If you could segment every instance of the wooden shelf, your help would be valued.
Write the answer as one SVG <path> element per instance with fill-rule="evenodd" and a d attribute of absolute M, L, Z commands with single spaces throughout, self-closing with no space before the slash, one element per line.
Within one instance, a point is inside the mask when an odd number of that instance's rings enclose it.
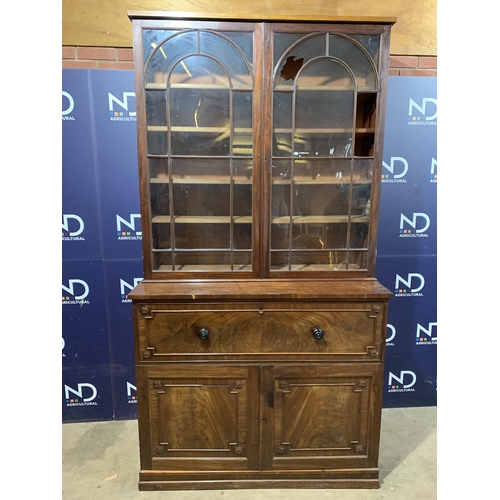
<path fill-rule="evenodd" d="M 174 216 L 173 222 L 177 224 L 227 224 L 231 223 L 231 216 Z M 152 222 L 156 224 L 168 224 L 172 222 L 172 217 L 168 215 L 157 215 L 152 218 Z M 236 224 L 252 224 L 252 216 L 234 216 L 232 221 Z"/>
<path fill-rule="evenodd" d="M 229 176 L 216 176 L 206 175 L 208 176 L 196 177 L 178 177 L 174 176 L 172 179 L 172 184 L 194 184 L 205 185 L 203 184 L 212 185 L 229 185 L 231 181 Z M 233 176 L 233 184 L 238 185 L 252 185 L 252 179 L 245 177 L 239 177 Z M 167 176 L 163 177 L 150 178 L 150 184 L 168 184 L 169 180 Z"/>
<path fill-rule="evenodd" d="M 185 126 L 178 126 L 170 127 L 171 132 L 206 133 L 229 133 L 230 128 L 228 124 L 228 126 L 218 127 L 207 127 Z M 169 129 L 166 125 L 151 125 L 147 126 L 147 130 L 151 132 L 167 132 Z M 234 128 L 233 132 L 237 134 L 252 134 L 252 128 L 244 128 L 238 127 Z"/>
<path fill-rule="evenodd" d="M 347 92 L 345 91 L 356 92 L 376 92 L 376 89 L 363 85 L 356 88 L 352 86 L 339 85 L 337 86 L 330 86 L 306 85 L 302 86 L 302 85 L 295 90 L 306 91 L 319 91 L 323 92 L 328 91 L 333 92 L 331 91 Z M 293 84 L 287 85 L 280 84 L 282 85 L 276 85 L 273 90 L 278 91 L 292 92 L 294 89 Z"/>
<path fill-rule="evenodd" d="M 295 135 L 302 134 L 343 134 L 347 133 L 351 134 L 353 132 L 353 128 L 347 127 L 345 128 L 295 128 Z M 375 128 L 358 128 L 354 129 L 354 133 L 375 133 Z M 293 129 L 289 128 L 275 128 L 273 133 L 278 133 L 282 134 L 286 133 L 291 134 Z"/>
<path fill-rule="evenodd" d="M 208 175 L 201 177 L 172 177 L 172 184 L 221 185 L 228 185 L 231 183 L 229 176 L 214 176 Z M 314 178 L 307 178 L 305 177 L 293 179 L 294 185 L 318 185 L 316 186 L 336 184 L 337 185 L 349 185 L 350 181 L 349 177 L 338 178 L 333 176 L 321 176 Z M 236 185 L 252 185 L 252 179 L 245 177 L 233 177 L 233 183 Z M 167 176 L 163 177 L 150 178 L 150 184 L 168 184 L 169 180 Z M 272 185 L 290 185 L 291 180 L 278 177 L 272 179 Z M 368 185 L 372 183 L 371 179 L 359 179 L 353 178 L 352 183 L 358 185 Z"/>
<path fill-rule="evenodd" d="M 346 185 L 346 186 L 350 184 L 350 178 L 346 176 L 342 178 L 338 178 L 333 176 L 321 176 L 314 178 L 311 177 L 307 178 L 306 177 L 296 178 L 293 179 L 293 183 L 296 185 L 316 185 L 320 186 L 333 184 Z M 284 179 L 280 177 L 272 178 L 272 185 L 290 185 L 291 181 L 290 179 Z M 371 184 L 372 180 L 370 179 L 359 179 L 353 178 L 352 183 L 355 184 L 367 185 Z"/>
<path fill-rule="evenodd" d="M 349 215 L 331 215 L 329 216 L 296 216 L 292 217 L 292 224 L 318 224 L 341 223 L 347 223 L 349 220 Z M 231 221 L 231 216 L 175 216 L 173 221 L 177 224 L 229 224 Z M 157 215 L 152 218 L 152 222 L 156 224 L 168 224 L 172 222 L 172 217 L 167 215 Z M 232 218 L 235 224 L 252 224 L 252 216 L 236 216 Z M 365 223 L 369 222 L 369 216 L 360 215 L 355 215 L 350 217 L 350 223 Z M 277 217 L 272 219 L 272 224 L 290 224 L 290 216 Z"/>
<path fill-rule="evenodd" d="M 337 271 L 346 270 L 346 266 L 343 262 L 339 264 L 291 264 L 291 270 L 294 271 Z M 278 272 L 282 271 L 285 272 L 290 270 L 288 264 L 283 266 L 271 266 L 270 270 Z M 349 270 L 355 270 L 360 269 L 358 264 L 349 264 Z"/>
<path fill-rule="evenodd" d="M 222 272 L 231 271 L 231 267 L 230 264 L 224 265 L 204 265 L 175 265 L 175 271 L 198 272 Z M 233 264 L 233 271 L 245 271 L 249 272 L 253 270 L 251 264 Z M 172 266 L 164 265 L 158 267 L 157 271 L 160 272 L 165 271 L 169 272 L 172 271 Z"/>
<path fill-rule="evenodd" d="M 228 132 L 230 128 L 229 125 L 224 127 L 207 127 L 185 126 L 178 126 L 170 127 L 171 132 L 219 133 Z M 295 134 L 339 134 L 352 133 L 353 129 L 349 127 L 350 128 L 299 128 L 295 129 Z M 166 132 L 170 129 L 165 125 L 148 125 L 147 130 L 151 132 Z M 375 133 L 375 128 L 357 128 L 353 130 L 358 134 L 363 134 Z M 244 128 L 238 127 L 233 130 L 235 134 L 252 134 L 252 128 Z M 292 128 L 275 128 L 273 133 L 284 134 L 292 134 Z"/>
<path fill-rule="evenodd" d="M 322 216 L 296 216 L 292 217 L 292 224 L 317 224 L 340 223 L 347 223 L 349 219 L 348 215 L 326 215 Z M 369 216 L 359 215 L 354 215 L 350 217 L 351 223 L 365 223 L 369 222 Z M 290 224 L 290 216 L 283 216 L 271 219 L 273 224 Z"/>

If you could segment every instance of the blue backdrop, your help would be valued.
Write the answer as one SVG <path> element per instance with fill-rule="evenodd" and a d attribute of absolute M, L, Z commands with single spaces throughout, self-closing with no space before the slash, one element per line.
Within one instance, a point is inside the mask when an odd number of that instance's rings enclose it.
<path fill-rule="evenodd" d="M 136 116 L 133 71 L 64 69 L 62 99 L 62 256 L 62 371 L 62 414 L 64 422 L 137 418 L 135 383 L 132 308 L 125 295 L 143 278 L 140 212 L 137 161 Z M 376 277 L 396 295 L 390 302 L 387 335 L 384 407 L 431 406 L 436 405 L 436 351 L 437 341 L 436 280 L 436 199 L 437 177 L 436 132 L 437 119 L 436 77 L 389 77 Z"/>

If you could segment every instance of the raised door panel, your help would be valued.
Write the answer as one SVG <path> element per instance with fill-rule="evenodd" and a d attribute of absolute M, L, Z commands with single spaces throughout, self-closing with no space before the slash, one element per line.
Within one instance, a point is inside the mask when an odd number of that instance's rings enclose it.
<path fill-rule="evenodd" d="M 266 466 L 275 470 L 285 470 L 361 468 L 377 468 L 378 445 L 380 422 L 380 401 L 383 364 L 358 366 L 338 365 L 316 365 L 301 367 L 275 367 L 269 382 L 273 387 L 268 389 L 274 394 L 273 407 L 269 416 L 273 426 L 273 450 L 269 446 L 266 453 Z"/>
<path fill-rule="evenodd" d="M 258 408 L 250 400 L 258 389 L 258 372 L 254 368 L 240 367 L 200 367 L 178 365 L 165 367 L 147 369 L 147 402 L 142 403 L 148 407 L 142 409 L 150 414 L 150 424 L 145 436 L 149 443 L 150 466 L 142 467 L 151 470 L 166 470 L 170 471 L 191 470 L 242 470 L 258 468 L 258 447 L 254 422 L 258 415 Z"/>

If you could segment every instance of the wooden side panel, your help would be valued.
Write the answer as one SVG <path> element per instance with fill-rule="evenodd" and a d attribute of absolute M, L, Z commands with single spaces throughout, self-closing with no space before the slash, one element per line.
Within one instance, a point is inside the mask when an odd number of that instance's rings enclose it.
<path fill-rule="evenodd" d="M 230 0 L 168 0 L 161 3 L 161 9 L 191 13 L 195 16 L 205 16 L 224 18 L 285 20 L 294 18 L 326 20 L 330 17 L 360 18 L 360 12 L 364 16 L 384 16 L 397 17 L 391 42 L 391 54 L 408 55 L 437 55 L 437 0 L 424 0 L 420 2 L 408 2 L 404 0 L 376 0 L 370 3 L 363 0 L 340 1 L 333 4 L 327 0 L 312 0 L 306 3 L 300 0 L 276 0 L 272 2 L 265 0 L 255 0 L 251 2 L 234 2 Z M 150 11 L 159 10 L 158 3 L 153 0 L 111 0 L 104 2 L 97 0 L 62 0 L 62 45 L 120 47 L 132 47 L 131 24 L 126 11 Z"/>

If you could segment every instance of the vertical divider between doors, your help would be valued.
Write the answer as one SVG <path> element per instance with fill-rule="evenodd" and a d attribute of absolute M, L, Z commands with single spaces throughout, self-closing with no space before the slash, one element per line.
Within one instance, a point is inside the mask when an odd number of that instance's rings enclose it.
<path fill-rule="evenodd" d="M 261 159 L 260 163 L 261 167 L 260 176 L 261 206 L 261 247 L 260 245 L 261 258 L 260 277 L 265 278 L 269 277 L 270 262 L 270 235 L 271 213 L 271 202 L 270 197 L 272 153 L 271 147 L 272 113 L 272 74 L 273 54 L 272 25 L 265 23 L 261 23 L 263 46 L 261 50 L 263 55 L 262 66 L 262 84 L 260 92 L 261 113 L 259 115 L 259 120 L 261 124 L 261 134 L 262 140 L 260 154 Z"/>
<path fill-rule="evenodd" d="M 274 443 L 274 396 L 274 365 L 260 365 L 260 442 L 261 470 L 271 470 L 273 467 Z"/>

